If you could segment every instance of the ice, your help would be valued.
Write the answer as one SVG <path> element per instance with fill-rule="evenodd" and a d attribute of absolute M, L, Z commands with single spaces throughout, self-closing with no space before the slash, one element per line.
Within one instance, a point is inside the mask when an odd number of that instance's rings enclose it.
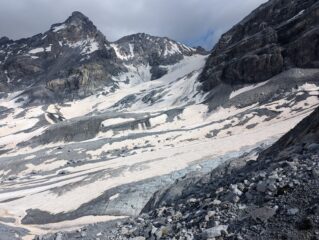
<path fill-rule="evenodd" d="M 29 51 L 29 54 L 36 54 L 42 52 L 44 52 L 46 50 L 42 47 L 38 48 L 36 48 Z"/>

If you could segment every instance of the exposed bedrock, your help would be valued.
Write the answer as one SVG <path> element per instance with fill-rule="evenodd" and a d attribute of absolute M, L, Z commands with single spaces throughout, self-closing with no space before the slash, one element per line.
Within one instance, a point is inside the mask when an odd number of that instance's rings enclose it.
<path fill-rule="evenodd" d="M 280 0 L 271 0 L 258 8 L 243 20 L 223 35 L 213 50 L 199 79 L 203 84 L 204 90 L 209 91 L 221 83 L 224 83 L 233 85 L 262 82 L 274 76 L 283 71 L 293 67 L 308 68 L 319 68 L 319 3 L 315 0 L 296 0 L 292 1 Z"/>

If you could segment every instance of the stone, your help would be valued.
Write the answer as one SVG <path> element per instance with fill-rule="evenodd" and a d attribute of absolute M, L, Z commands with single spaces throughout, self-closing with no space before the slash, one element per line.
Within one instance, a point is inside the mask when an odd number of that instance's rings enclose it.
<path fill-rule="evenodd" d="M 247 187 L 250 186 L 250 182 L 248 180 L 244 180 L 244 183 Z"/>
<path fill-rule="evenodd" d="M 253 196 L 250 192 L 246 192 L 245 194 L 245 198 L 246 197 L 248 201 L 251 201 L 253 197 Z"/>
<path fill-rule="evenodd" d="M 157 227 L 156 229 L 156 227 L 152 225 L 151 232 L 153 235 L 155 234 L 158 229 Z"/>
<path fill-rule="evenodd" d="M 312 220 L 308 218 L 305 218 L 303 219 L 296 224 L 297 229 L 302 230 L 309 230 L 313 228 L 314 226 L 314 224 Z"/>
<path fill-rule="evenodd" d="M 209 218 L 215 215 L 216 213 L 216 211 L 209 211 L 208 210 L 207 215 Z"/>
<path fill-rule="evenodd" d="M 167 227 L 164 226 L 162 227 L 156 231 L 154 235 L 156 236 L 156 239 L 160 239 L 165 236 L 167 236 L 168 232 L 169 231 Z"/>
<path fill-rule="evenodd" d="M 221 225 L 214 227 L 204 230 L 202 234 L 203 239 L 209 239 L 218 237 L 222 236 L 222 232 L 226 232 L 227 234 L 228 225 Z"/>
<path fill-rule="evenodd" d="M 241 196 L 243 194 L 241 190 L 238 189 L 238 185 L 234 184 L 235 185 L 231 185 L 230 187 L 233 193 L 237 195 L 237 196 Z"/>
<path fill-rule="evenodd" d="M 312 169 L 312 175 L 315 179 L 319 179 L 319 168 L 316 168 Z"/>
<path fill-rule="evenodd" d="M 277 190 L 277 186 L 274 184 L 269 184 L 267 188 L 269 190 L 272 192 L 275 192 Z"/>
<path fill-rule="evenodd" d="M 211 203 L 214 205 L 220 205 L 221 203 L 221 201 L 217 199 L 216 199 Z"/>
<path fill-rule="evenodd" d="M 56 240 L 62 240 L 63 238 L 63 234 L 61 233 L 57 233 L 55 239 Z"/>
<path fill-rule="evenodd" d="M 268 179 L 272 180 L 276 180 L 275 181 L 279 179 L 279 177 L 277 173 L 275 172 L 271 174 L 268 178 Z"/>
<path fill-rule="evenodd" d="M 307 149 L 310 151 L 318 151 L 319 149 L 319 144 L 315 143 L 313 143 L 309 145 L 308 144 Z"/>
<path fill-rule="evenodd" d="M 257 220 L 263 221 L 261 222 L 266 222 L 276 214 L 277 210 L 277 208 L 276 207 L 270 208 L 272 207 L 263 207 L 259 208 L 253 209 L 249 211 L 249 215 L 256 221 Z"/>
<path fill-rule="evenodd" d="M 17 176 L 13 175 L 11 177 L 10 175 L 7 179 L 10 181 L 16 180 L 17 178 Z"/>
<path fill-rule="evenodd" d="M 190 203 L 196 203 L 197 201 L 197 199 L 193 198 L 191 198 L 187 201 Z"/>
<path fill-rule="evenodd" d="M 262 193 L 266 192 L 267 188 L 267 183 L 263 182 L 259 182 L 256 187 L 256 188 L 258 192 L 262 192 Z"/>
<path fill-rule="evenodd" d="M 296 215 L 299 211 L 299 209 L 297 208 L 290 208 L 292 209 L 288 209 L 287 212 L 288 215 Z"/>

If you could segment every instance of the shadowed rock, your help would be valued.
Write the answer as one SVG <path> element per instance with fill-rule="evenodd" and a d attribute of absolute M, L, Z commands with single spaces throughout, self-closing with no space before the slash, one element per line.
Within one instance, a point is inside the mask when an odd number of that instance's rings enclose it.
<path fill-rule="evenodd" d="M 233 85 L 262 82 L 274 76 L 283 71 L 293 67 L 308 68 L 319 68 L 319 36 L 319 3 L 315 0 L 305 0 L 301 1 L 297 0 L 290 1 L 278 0 L 271 0 L 258 8 L 230 30 L 224 34 L 214 48 L 199 79 L 203 84 L 204 90 L 208 91 L 222 83 Z"/>

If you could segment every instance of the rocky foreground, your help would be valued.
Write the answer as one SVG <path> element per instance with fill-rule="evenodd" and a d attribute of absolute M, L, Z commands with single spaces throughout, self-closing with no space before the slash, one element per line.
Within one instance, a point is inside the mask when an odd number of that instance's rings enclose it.
<path fill-rule="evenodd" d="M 137 218 L 127 219 L 123 222 L 93 225 L 68 233 L 58 233 L 53 236 L 35 238 L 39 240 L 88 239 L 134 239 L 138 240 L 149 239 L 319 239 L 319 194 L 317 190 L 319 186 L 319 107 L 315 112 L 305 119 L 270 148 L 261 153 L 257 161 L 241 158 L 224 164 L 204 177 L 185 177 L 166 189 L 156 193 L 146 206 L 142 214 Z"/>

